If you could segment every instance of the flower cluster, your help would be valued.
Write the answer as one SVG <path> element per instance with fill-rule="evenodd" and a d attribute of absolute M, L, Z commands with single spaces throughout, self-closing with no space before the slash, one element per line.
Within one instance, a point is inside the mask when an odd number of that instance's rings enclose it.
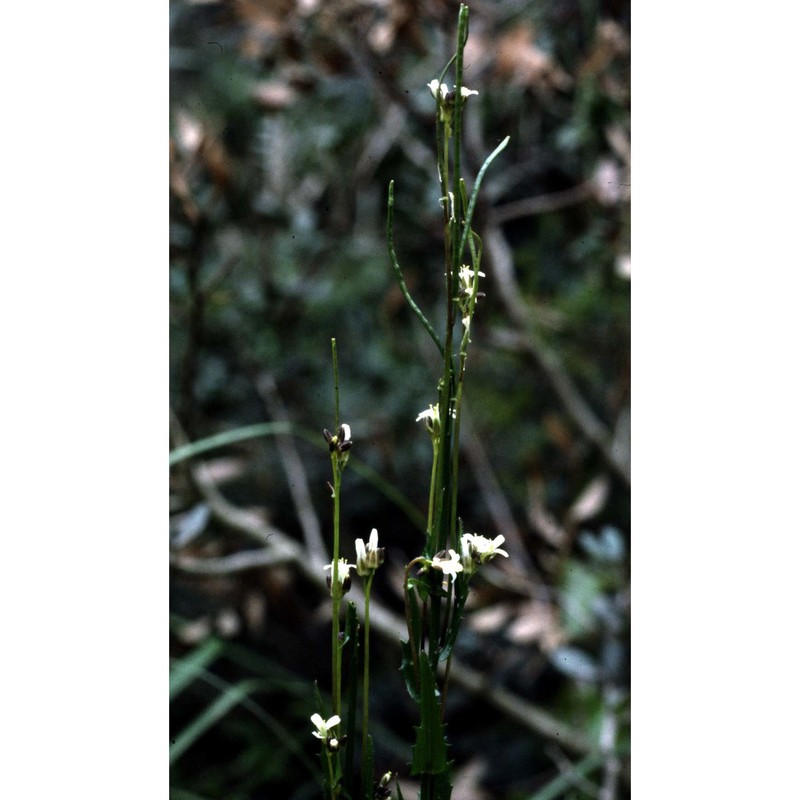
<path fill-rule="evenodd" d="M 441 83 L 436 78 L 426 84 L 435 100 L 437 96 L 441 97 L 443 106 L 453 106 L 455 97 L 454 93 L 449 90 L 447 84 Z M 465 100 L 470 96 L 480 94 L 475 90 L 471 90 L 463 86 L 461 88 L 461 95 Z"/>
<path fill-rule="evenodd" d="M 427 84 L 432 95 L 437 101 L 437 106 L 439 110 L 439 119 L 445 126 L 448 137 L 452 135 L 452 119 L 455 102 L 455 93 L 450 91 L 446 83 L 440 83 L 436 78 Z M 478 91 L 472 90 L 462 86 L 461 91 L 462 102 L 465 102 L 469 96 L 478 94 Z"/>
<path fill-rule="evenodd" d="M 350 571 L 356 569 L 358 575 L 364 577 L 382 565 L 385 559 L 385 548 L 378 546 L 378 530 L 373 527 L 367 544 L 360 538 L 356 539 L 355 545 L 356 549 L 356 564 L 348 563 L 346 558 L 339 558 L 336 573 L 341 589 L 341 595 L 346 594 L 351 587 L 351 580 Z M 323 567 L 330 573 L 327 577 L 328 588 L 332 590 L 332 579 L 334 572 L 334 562 Z"/>

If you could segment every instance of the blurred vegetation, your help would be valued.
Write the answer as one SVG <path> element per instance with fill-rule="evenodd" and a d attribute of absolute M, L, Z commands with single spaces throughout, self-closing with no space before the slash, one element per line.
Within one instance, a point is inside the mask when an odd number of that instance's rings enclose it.
<path fill-rule="evenodd" d="M 329 458 L 312 442 L 334 424 L 329 339 L 336 336 L 340 361 L 342 417 L 352 428 L 360 471 L 347 470 L 343 498 L 344 550 L 377 526 L 393 567 L 375 580 L 375 598 L 392 612 L 401 609 L 399 569 L 420 544 L 418 516 L 426 511 L 430 444 L 415 416 L 434 400 L 439 356 L 395 285 L 384 242 L 388 181 L 395 179 L 395 239 L 407 284 L 427 316 L 442 330 L 442 246 L 433 136 L 433 101 L 426 86 L 452 55 L 458 4 L 407 0 L 194 1 L 171 3 L 170 171 L 171 446 L 276 419 L 300 434 L 291 439 L 311 496 L 309 508 L 330 541 Z M 456 798 L 629 797 L 629 344 L 630 244 L 629 4 L 621 0 L 484 1 L 472 3 L 464 84 L 480 92 L 467 106 L 465 175 L 470 176 L 506 134 L 512 142 L 488 173 L 474 227 L 485 240 L 483 299 L 475 316 L 466 395 L 469 417 L 459 508 L 467 530 L 506 536 L 510 557 L 479 588 L 457 650 L 461 661 L 486 676 L 488 689 L 505 689 L 588 737 L 602 752 L 576 752 L 454 686 L 448 709 L 448 730 L 456 762 Z M 296 480 L 276 437 L 262 435 L 210 450 L 171 468 L 171 798 L 243 800 L 320 797 L 316 741 L 310 735 L 314 679 L 326 690 L 329 630 L 319 587 L 291 562 L 207 575 L 186 567 L 189 559 L 217 559 L 254 548 L 254 542 L 222 519 L 192 471 L 201 462 L 226 500 L 303 544 Z M 414 715 L 398 676 L 399 647 L 386 637 L 374 646 L 373 696 L 377 767 L 405 774 Z M 406 500 L 404 509 L 372 477 L 373 472 Z"/>

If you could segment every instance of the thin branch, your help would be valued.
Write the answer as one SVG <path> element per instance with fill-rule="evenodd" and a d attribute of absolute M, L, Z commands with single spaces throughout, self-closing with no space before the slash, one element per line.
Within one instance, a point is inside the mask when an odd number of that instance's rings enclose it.
<path fill-rule="evenodd" d="M 215 558 L 199 558 L 170 553 L 170 564 L 184 572 L 201 575 L 227 575 L 251 569 L 290 563 L 294 563 L 296 559 L 296 554 L 288 550 L 277 551 L 271 546 L 266 548 L 241 551 L 227 556 Z"/>
<path fill-rule="evenodd" d="M 586 201 L 594 195 L 593 185 L 589 180 L 583 183 L 565 190 L 523 199 L 511 202 L 495 207 L 493 211 L 493 219 L 498 225 L 518 218 L 556 211 Z"/>
<path fill-rule="evenodd" d="M 386 236 L 388 251 L 398 284 L 409 306 L 421 322 L 435 343 L 440 353 L 444 356 L 444 347 L 438 335 L 419 307 L 415 303 L 406 285 L 396 254 L 393 235 L 394 193 L 394 180 L 389 183 L 388 194 Z"/>
<path fill-rule="evenodd" d="M 276 444 L 288 481 L 288 486 L 303 533 L 306 548 L 315 560 L 325 562 L 329 560 L 323 538 L 319 520 L 315 512 L 306 473 L 293 439 L 290 435 L 276 435 Z M 270 375 L 262 372 L 255 375 L 254 383 L 272 418 L 280 422 L 289 423 L 289 416 L 277 390 L 274 378 Z"/>
<path fill-rule="evenodd" d="M 536 574 L 536 569 L 525 548 L 523 535 L 515 521 L 509 504 L 502 490 L 480 438 L 476 433 L 464 401 L 462 401 L 462 431 L 463 441 L 462 448 L 471 467 L 496 531 L 504 536 L 514 551 L 514 562 L 521 570 L 529 575 Z"/>
<path fill-rule="evenodd" d="M 570 750 L 581 753 L 593 752 L 596 748 L 590 740 L 581 732 L 558 720 L 543 710 L 501 687 L 492 684 L 489 677 L 459 662 L 453 658 L 450 671 L 450 679 L 475 698 L 484 700 L 511 719 L 542 736 L 554 740 Z"/>
<path fill-rule="evenodd" d="M 600 451 L 608 463 L 628 486 L 631 482 L 630 465 L 627 459 L 622 457 L 622 448 L 614 445 L 612 434 L 599 419 L 583 397 L 566 370 L 558 354 L 546 345 L 536 333 L 530 312 L 523 299 L 513 272 L 513 256 L 509 245 L 497 224 L 489 224 L 483 238 L 485 249 L 489 254 L 493 267 L 492 274 L 509 316 L 519 330 L 515 331 L 494 330 L 491 335 L 491 341 L 497 346 L 530 354 L 544 374 L 572 420 L 579 429 Z"/>

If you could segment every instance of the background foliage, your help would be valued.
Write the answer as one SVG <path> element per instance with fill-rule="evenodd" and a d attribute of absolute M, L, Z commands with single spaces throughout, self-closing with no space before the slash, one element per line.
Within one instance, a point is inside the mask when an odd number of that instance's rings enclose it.
<path fill-rule="evenodd" d="M 395 232 L 399 259 L 416 302 L 441 326 L 442 251 L 430 82 L 452 55 L 457 3 L 395 0 L 207 1 L 171 3 L 170 197 L 171 394 L 173 446 L 250 424 L 280 421 L 297 436 L 252 438 L 204 453 L 171 468 L 171 796 L 177 798 L 319 797 L 316 741 L 309 735 L 313 680 L 325 691 L 328 661 L 324 590 L 304 566 L 314 553 L 314 524 L 330 542 L 329 463 L 319 431 L 333 425 L 330 337 L 339 343 L 343 419 L 353 427 L 355 467 L 344 476 L 344 553 L 377 526 L 390 563 L 375 578 L 375 602 L 398 614 L 402 567 L 421 542 L 418 519 L 426 507 L 430 441 L 414 417 L 434 399 L 438 356 L 394 284 L 384 239 L 386 188 L 395 179 Z M 473 174 L 504 135 L 512 141 L 487 176 L 475 226 L 485 241 L 485 293 L 474 322 L 467 388 L 468 424 L 459 508 L 467 530 L 506 536 L 510 557 L 479 586 L 457 649 L 462 664 L 487 680 L 477 688 L 462 680 L 449 699 L 448 730 L 456 762 L 456 798 L 624 797 L 629 795 L 629 306 L 630 250 L 629 7 L 625 1 L 472 2 L 464 83 L 480 92 L 467 106 L 465 175 Z M 374 646 L 373 712 L 378 734 L 376 766 L 406 774 L 414 717 L 398 674 L 399 646 L 389 635 Z M 283 535 L 298 546 L 269 565 L 238 569 L 237 554 L 264 551 Z M 564 741 L 541 720 L 555 720 L 592 745 Z M 546 717 L 523 719 L 502 706 L 506 696 Z M 254 529 L 274 533 L 259 543 Z"/>

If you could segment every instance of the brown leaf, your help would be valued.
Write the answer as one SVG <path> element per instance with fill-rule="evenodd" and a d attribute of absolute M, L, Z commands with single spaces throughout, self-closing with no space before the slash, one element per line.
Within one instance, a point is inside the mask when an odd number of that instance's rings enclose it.
<path fill-rule="evenodd" d="M 495 67 L 498 77 L 510 83 L 542 89 L 553 89 L 566 90 L 572 86 L 573 80 L 553 59 L 550 55 L 535 44 L 535 29 L 531 26 L 523 24 L 513 29 L 497 41 L 497 57 Z"/>
<path fill-rule="evenodd" d="M 529 502 L 528 511 L 528 518 L 532 527 L 538 532 L 547 543 L 556 548 L 560 549 L 565 546 L 568 540 L 567 532 L 547 509 L 545 505 L 545 490 L 544 481 L 538 478 L 530 478 L 527 485 Z"/>
<path fill-rule="evenodd" d="M 506 604 L 497 604 L 470 613 L 467 619 L 470 628 L 479 633 L 487 634 L 495 632 L 504 627 L 512 615 L 512 610 L 510 606 Z"/>
<path fill-rule="evenodd" d="M 605 506 L 610 490 L 610 478 L 604 474 L 596 477 L 590 481 L 572 505 L 567 514 L 568 524 L 575 525 L 590 519 L 598 514 Z"/>
<path fill-rule="evenodd" d="M 565 635 L 560 625 L 556 609 L 550 604 L 535 600 L 521 607 L 517 617 L 511 624 L 506 633 L 509 640 L 516 644 L 530 644 L 537 643 L 546 653 L 553 650 L 565 641 Z"/>

